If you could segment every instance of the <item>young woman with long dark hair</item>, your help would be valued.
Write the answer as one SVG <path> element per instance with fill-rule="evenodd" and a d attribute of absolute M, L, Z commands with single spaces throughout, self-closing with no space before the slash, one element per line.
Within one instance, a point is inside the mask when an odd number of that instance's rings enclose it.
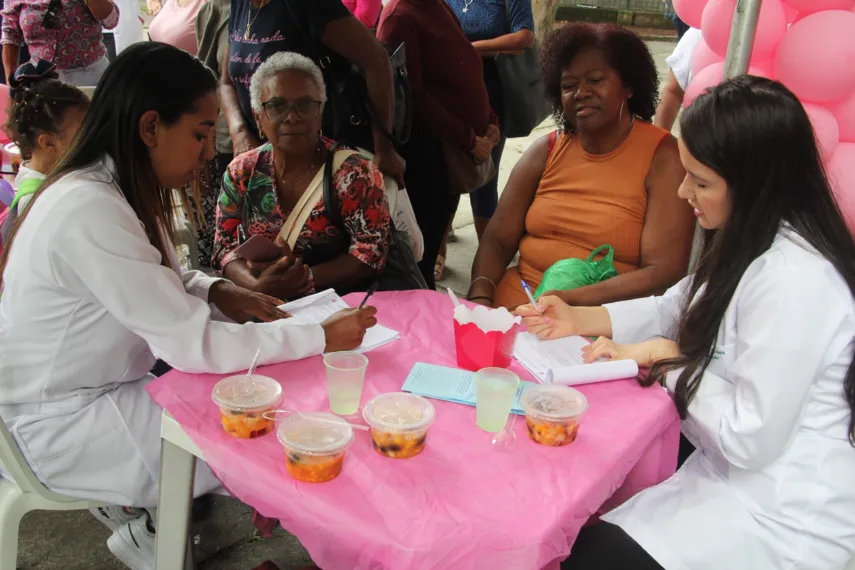
<path fill-rule="evenodd" d="M 93 499 L 127 507 L 155 507 L 157 500 L 160 450 L 160 410 L 145 391 L 156 355 L 177 369 L 196 372 L 225 373 L 246 369 L 259 348 L 262 363 L 280 362 L 359 346 L 367 328 L 374 325 L 373 309 L 338 314 L 322 325 L 307 326 L 287 320 L 274 299 L 192 271 L 180 274 L 174 246 L 172 188 L 183 188 L 213 154 L 212 133 L 218 114 L 217 79 L 199 60 L 176 48 L 153 41 L 129 47 L 111 64 L 97 88 L 89 110 L 69 150 L 23 210 L 0 257 L 0 412 L 31 468 L 48 488 L 76 497 Z M 112 507 L 95 514 L 114 531 L 107 546 L 132 569 L 153 568 L 153 526 L 144 513 Z M 205 464 L 197 469 L 195 494 L 202 495 L 219 484 Z M 251 316 L 270 322 L 238 324 L 213 320 L 214 307 L 233 321 L 244 322 Z"/>
<path fill-rule="evenodd" d="M 678 193 L 691 204 L 706 235 L 697 271 L 663 295 L 592 308 L 568 307 L 555 297 L 540 300 L 541 318 L 530 305 L 519 309 L 531 331 L 546 339 L 575 334 L 601 336 L 587 351 L 587 359 L 632 359 L 652 369 L 643 384 L 665 383 L 684 419 L 683 434 L 698 448 L 671 479 L 645 491 L 602 518 L 606 521 L 583 530 L 563 568 L 608 570 L 614 568 L 678 570 L 842 569 L 855 551 L 855 419 L 855 368 L 852 349 L 855 336 L 855 247 L 826 180 L 809 119 L 797 98 L 780 83 L 747 76 L 728 81 L 698 98 L 682 115 L 680 151 L 687 175 Z"/>

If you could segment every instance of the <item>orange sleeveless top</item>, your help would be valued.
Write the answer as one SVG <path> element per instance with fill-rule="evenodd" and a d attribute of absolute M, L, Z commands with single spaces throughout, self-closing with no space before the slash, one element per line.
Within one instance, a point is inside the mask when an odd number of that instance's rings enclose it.
<path fill-rule="evenodd" d="M 637 118 L 630 133 L 617 149 L 605 155 L 592 155 L 584 151 L 576 136 L 560 134 L 548 158 L 538 189 L 525 218 L 525 233 L 519 245 L 519 266 L 509 269 L 498 286 L 494 302 L 495 306 L 514 306 L 528 302 L 520 283 L 521 277 L 534 289 L 539 286 L 545 271 L 557 261 L 569 258 L 585 258 L 597 247 L 609 243 L 615 250 L 615 267 L 620 274 L 639 268 L 641 236 L 647 208 L 647 193 L 645 182 L 655 151 L 668 132 Z"/>

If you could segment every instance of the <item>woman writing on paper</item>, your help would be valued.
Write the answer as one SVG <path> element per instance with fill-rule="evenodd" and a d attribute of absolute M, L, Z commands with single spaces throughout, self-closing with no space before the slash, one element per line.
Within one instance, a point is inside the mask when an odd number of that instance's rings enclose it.
<path fill-rule="evenodd" d="M 778 82 L 747 76 L 724 83 L 698 98 L 682 115 L 680 155 L 688 174 L 678 192 L 693 208 L 706 236 L 698 270 L 663 295 L 592 308 L 569 307 L 553 296 L 539 300 L 542 318 L 529 306 L 518 308 L 530 330 L 544 339 L 576 334 L 601 337 L 588 352 L 588 358 L 633 359 L 652 370 L 645 383 L 664 382 L 684 418 L 683 433 L 698 449 L 671 479 L 643 492 L 602 518 L 605 522 L 583 529 L 563 568 L 607 570 L 613 568 L 653 569 L 744 570 L 791 568 L 822 570 L 843 568 L 855 549 L 855 451 L 853 339 L 855 335 L 855 244 L 834 201 L 821 164 L 810 122 L 798 99 Z"/>
<path fill-rule="evenodd" d="M 689 206 L 675 193 L 685 173 L 680 164 L 676 138 L 650 123 L 657 96 L 658 77 L 654 61 L 643 41 L 630 30 L 614 25 L 573 22 L 549 34 L 541 55 L 541 72 L 546 96 L 555 112 L 560 131 L 536 140 L 514 167 L 495 214 L 481 240 L 473 266 L 468 299 L 483 305 L 513 307 L 528 302 L 521 285 L 522 278 L 536 291 L 550 266 L 564 259 L 583 259 L 604 244 L 613 245 L 616 276 L 601 282 L 555 293 L 571 304 L 590 306 L 662 292 L 686 275 L 695 223 Z M 519 263 L 511 265 L 518 252 Z"/>
<path fill-rule="evenodd" d="M 213 154 L 211 137 L 218 111 L 215 77 L 199 60 L 174 47 L 149 41 L 127 48 L 105 72 L 70 151 L 44 182 L 18 220 L 0 259 L 0 413 L 33 471 L 48 488 L 65 494 L 131 507 L 153 507 L 157 501 L 160 452 L 160 410 L 145 392 L 156 355 L 177 369 L 194 372 L 227 373 L 246 369 L 259 348 L 262 365 L 359 347 L 366 329 L 374 325 L 373 310 L 345 312 L 318 326 L 293 322 L 275 308 L 280 301 L 195 272 L 179 273 L 173 242 L 171 188 L 184 187 Z M 126 563 L 152 551 L 152 524 L 118 509 L 108 523 L 117 528 L 107 545 Z M 219 485 L 210 470 L 202 464 L 197 471 L 195 494 L 202 495 Z M 252 316 L 270 322 L 239 324 L 212 320 L 213 307 L 237 322 Z M 169 82 L 162 81 L 163 69 L 172 70 Z"/>

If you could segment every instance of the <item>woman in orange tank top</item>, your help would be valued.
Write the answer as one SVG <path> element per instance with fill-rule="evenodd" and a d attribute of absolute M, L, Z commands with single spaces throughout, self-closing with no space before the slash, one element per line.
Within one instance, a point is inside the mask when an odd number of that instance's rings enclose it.
<path fill-rule="evenodd" d="M 513 307 L 527 302 L 520 279 L 536 289 L 550 265 L 567 258 L 585 258 L 597 247 L 608 243 L 615 249 L 615 266 L 619 275 L 607 281 L 573 290 L 553 292 L 572 305 L 594 305 L 661 293 L 687 273 L 694 226 L 693 212 L 676 193 L 685 175 L 674 136 L 650 123 L 657 99 L 658 77 L 655 65 L 644 43 L 632 32 L 611 24 L 572 23 L 550 34 L 542 51 L 541 71 L 547 96 L 554 108 L 561 131 L 537 140 L 518 162 L 510 177 L 497 210 L 482 239 L 473 268 L 469 299 L 481 304 Z M 507 268 L 518 251 L 519 265 Z"/>

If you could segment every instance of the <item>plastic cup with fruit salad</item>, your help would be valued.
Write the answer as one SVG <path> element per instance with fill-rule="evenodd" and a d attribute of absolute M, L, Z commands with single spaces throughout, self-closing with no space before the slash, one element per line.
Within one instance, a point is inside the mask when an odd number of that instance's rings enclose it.
<path fill-rule="evenodd" d="M 587 398 L 579 391 L 569 387 L 560 385 L 539 385 L 527 388 L 521 396 L 520 403 L 526 415 L 526 426 L 529 437 L 537 443 L 548 446 L 561 446 L 568 445 L 576 439 L 581 419 L 588 406 Z"/>
<path fill-rule="evenodd" d="M 315 483 L 326 482 L 334 479 L 341 473 L 345 454 L 353 439 L 353 430 L 347 422 L 333 414 L 321 412 L 309 412 L 287 416 L 280 424 L 277 432 L 279 440 L 285 449 L 287 470 L 290 475 L 299 481 Z"/>
<path fill-rule="evenodd" d="M 392 458 L 409 458 L 417 455 L 424 449 L 428 430 L 435 418 L 434 406 L 426 399 L 417 395 L 400 392 L 382 394 L 372 399 L 363 409 L 363 417 L 371 429 L 373 447 L 381 455 Z"/>
<path fill-rule="evenodd" d="M 282 386 L 272 378 L 255 374 L 250 378 L 245 374 L 226 378 L 217 383 L 212 391 L 212 399 L 220 409 L 222 425 L 226 432 L 238 438 L 249 439 L 260 437 L 274 430 L 274 420 L 264 416 L 269 412 L 275 411 L 282 397 Z"/>

